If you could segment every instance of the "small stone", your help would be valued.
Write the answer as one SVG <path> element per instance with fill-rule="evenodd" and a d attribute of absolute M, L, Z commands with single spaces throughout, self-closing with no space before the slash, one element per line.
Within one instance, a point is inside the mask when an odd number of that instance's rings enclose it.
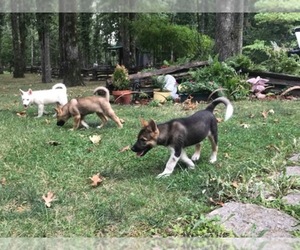
<path fill-rule="evenodd" d="M 287 167 L 286 168 L 286 175 L 289 176 L 299 176 L 300 179 L 300 166 L 289 166 Z"/>
<path fill-rule="evenodd" d="M 300 154 L 294 154 L 290 159 L 289 157 L 289 161 L 295 162 L 299 162 L 300 160 Z"/>

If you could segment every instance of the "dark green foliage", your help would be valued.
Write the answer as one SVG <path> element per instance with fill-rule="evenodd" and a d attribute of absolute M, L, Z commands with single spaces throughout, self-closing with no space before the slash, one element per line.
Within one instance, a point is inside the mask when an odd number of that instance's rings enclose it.
<path fill-rule="evenodd" d="M 249 84 L 246 83 L 245 76 L 238 74 L 234 68 L 225 62 L 220 62 L 216 56 L 214 59 L 210 58 L 209 65 L 190 72 L 191 78 L 190 80 L 192 84 L 191 88 L 197 88 L 205 90 L 208 90 L 212 92 L 220 88 L 224 88 L 218 92 L 221 95 L 226 95 L 230 98 L 235 99 L 242 99 L 247 97 L 249 93 Z M 183 86 L 187 85 L 185 82 Z"/>
<path fill-rule="evenodd" d="M 288 56 L 287 49 L 279 47 L 275 42 L 271 42 L 270 45 L 266 45 L 266 41 L 256 41 L 254 44 L 243 47 L 243 53 L 246 57 L 241 56 L 245 63 L 247 57 L 250 59 L 250 63 L 252 61 L 256 64 L 248 63 L 248 69 L 251 69 L 261 71 L 268 71 L 278 73 L 283 73 L 288 74 L 299 75 L 300 71 L 300 67 L 299 56 L 297 55 Z"/>

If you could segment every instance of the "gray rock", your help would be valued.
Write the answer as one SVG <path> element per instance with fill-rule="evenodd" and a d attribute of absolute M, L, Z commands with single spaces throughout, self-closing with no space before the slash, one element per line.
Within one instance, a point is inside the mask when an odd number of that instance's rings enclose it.
<path fill-rule="evenodd" d="M 226 230 L 233 231 L 237 237 L 261 237 L 268 238 L 281 237 L 285 237 L 289 238 L 292 237 L 291 232 L 299 228 L 299 226 L 296 226 L 299 222 L 294 218 L 282 212 L 275 209 L 271 209 L 256 205 L 252 204 L 246 204 L 235 202 L 231 202 L 224 204 L 224 206 L 215 210 L 208 214 L 208 218 L 219 216 L 221 219 L 221 223 Z"/>
<path fill-rule="evenodd" d="M 295 162 L 299 162 L 300 160 L 300 153 L 298 154 L 294 154 L 290 159 L 289 157 L 289 161 Z"/>
<path fill-rule="evenodd" d="M 295 191 L 282 198 L 282 199 L 286 204 L 291 205 L 300 205 L 300 192 L 297 192 L 295 189 Z"/>
<path fill-rule="evenodd" d="M 300 179 L 300 166 L 289 166 L 287 167 L 286 168 L 286 175 L 289 176 L 299 176 Z"/>

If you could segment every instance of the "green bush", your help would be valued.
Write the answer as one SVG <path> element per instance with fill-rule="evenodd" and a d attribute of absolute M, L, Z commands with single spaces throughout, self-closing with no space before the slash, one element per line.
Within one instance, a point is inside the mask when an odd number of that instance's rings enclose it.
<path fill-rule="evenodd" d="M 247 97 L 249 93 L 249 85 L 246 81 L 246 76 L 238 74 L 234 68 L 225 62 L 220 62 L 216 56 L 214 59 L 210 58 L 209 61 L 209 65 L 205 67 L 190 72 L 192 82 L 195 82 L 195 86 L 200 85 L 204 85 L 207 90 L 213 91 L 221 87 L 226 90 L 218 91 L 219 95 L 225 93 L 229 98 L 234 99 L 242 99 Z"/>

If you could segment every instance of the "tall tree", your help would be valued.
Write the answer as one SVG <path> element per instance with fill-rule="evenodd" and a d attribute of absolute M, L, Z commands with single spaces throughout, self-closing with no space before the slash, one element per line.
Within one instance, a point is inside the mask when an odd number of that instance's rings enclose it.
<path fill-rule="evenodd" d="M 130 31 L 129 27 L 130 23 L 130 13 L 121 13 L 120 20 L 120 26 L 119 24 L 120 30 L 120 37 L 123 47 L 123 60 L 122 62 L 126 68 L 130 68 L 131 65 L 130 60 L 131 62 L 130 54 L 131 56 L 130 45 Z"/>
<path fill-rule="evenodd" d="M 79 13 L 79 45 L 80 51 L 81 65 L 86 68 L 87 67 L 91 64 L 91 53 L 92 49 L 91 48 L 91 40 L 92 22 L 92 18 L 93 14 L 91 13 Z"/>
<path fill-rule="evenodd" d="M 243 0 L 238 1 L 234 0 L 226 0 L 226 6 L 222 5 L 222 3 L 218 0 L 219 4 L 218 6 L 222 12 L 218 12 L 216 16 L 216 27 L 215 46 L 216 52 L 219 56 L 219 59 L 222 61 L 230 57 L 241 53 L 242 48 L 243 34 L 243 25 L 244 15 L 242 11 L 243 9 Z M 229 12 L 232 10 L 238 10 L 241 12 Z M 228 11 L 225 9 L 228 8 Z"/>
<path fill-rule="evenodd" d="M 41 61 L 42 81 L 43 83 L 47 83 L 51 82 L 51 72 L 50 51 L 50 28 L 51 18 L 52 14 L 48 13 L 37 13 L 36 16 L 37 22 L 37 26 L 39 37 L 41 56 Z"/>
<path fill-rule="evenodd" d="M 2 47 L 2 36 L 4 24 L 4 20 L 5 16 L 3 13 L 0 13 L 0 47 L 1 49 Z M 1 57 L 1 52 L 2 52 L 0 48 L 0 75 L 1 74 L 3 74 L 3 69 Z"/>
<path fill-rule="evenodd" d="M 16 78 L 23 78 L 25 75 L 25 56 L 26 48 L 25 44 L 26 40 L 26 32 L 25 17 L 26 13 L 17 13 L 19 5 L 13 0 L 11 0 L 11 5 L 12 9 L 14 12 L 10 14 L 11 18 L 12 35 L 13 39 L 14 63 L 13 67 L 14 65 L 13 77 Z"/>
<path fill-rule="evenodd" d="M 63 11 L 59 13 L 59 28 L 60 52 L 61 65 L 60 66 L 60 72 L 63 79 L 64 84 L 68 86 L 73 86 L 84 85 L 83 80 L 81 76 L 81 66 L 79 60 L 78 42 L 77 31 L 77 16 L 76 12 L 77 6 L 77 0 L 66 1 L 60 0 L 60 10 Z M 66 13 L 67 9 L 69 11 L 73 11 L 72 13 L 70 12 Z"/>

